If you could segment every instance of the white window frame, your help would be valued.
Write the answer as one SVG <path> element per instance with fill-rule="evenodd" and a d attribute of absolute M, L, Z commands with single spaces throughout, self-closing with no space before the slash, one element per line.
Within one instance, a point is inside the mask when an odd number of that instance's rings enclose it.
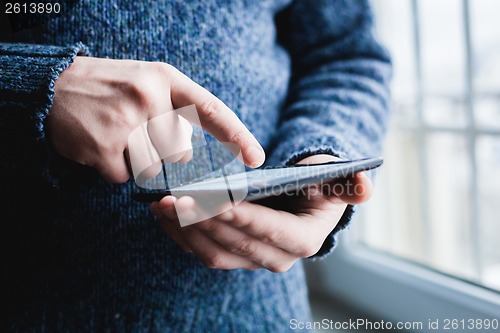
<path fill-rule="evenodd" d="M 315 263 L 306 265 L 311 269 L 309 283 L 311 292 L 325 294 L 333 302 L 340 301 L 346 303 L 370 317 L 394 321 L 422 322 L 424 329 L 418 332 L 437 332 L 426 327 L 429 320 L 462 319 L 500 319 L 500 293 L 492 290 L 431 269 L 422 265 L 377 250 L 359 243 L 348 233 L 343 233 L 340 238 L 338 248 L 319 265 Z M 469 0 L 461 0 L 464 10 L 464 34 L 465 42 L 467 86 L 466 102 L 469 125 L 463 129 L 430 127 L 424 123 L 422 105 L 417 105 L 419 117 L 418 131 L 424 136 L 427 131 L 450 132 L 459 132 L 467 135 L 473 175 L 477 175 L 475 143 L 478 134 L 499 135 L 499 131 L 478 130 L 474 122 L 473 105 L 474 91 L 472 85 L 472 57 L 469 12 Z M 414 13 L 414 25 L 417 72 L 417 98 L 420 102 L 423 96 L 419 37 L 419 17 L 417 0 L 411 0 Z M 477 223 L 473 223 L 471 232 L 473 240 L 477 269 L 481 269 L 479 260 L 480 242 Z M 478 215 L 477 188 L 477 179 L 473 179 L 473 199 L 471 217 L 477 219 Z M 420 147 L 420 164 L 425 165 L 425 147 Z"/>

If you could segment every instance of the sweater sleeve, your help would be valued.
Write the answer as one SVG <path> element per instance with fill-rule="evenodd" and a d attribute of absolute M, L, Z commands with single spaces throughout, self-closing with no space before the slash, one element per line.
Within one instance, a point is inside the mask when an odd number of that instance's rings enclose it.
<path fill-rule="evenodd" d="M 278 37 L 283 46 L 290 54 L 292 61 L 292 73 L 287 101 L 281 112 L 279 128 L 272 142 L 268 163 L 272 165 L 293 164 L 308 156 L 316 154 L 330 154 L 343 159 L 352 159 L 379 155 L 381 151 L 381 143 L 386 128 L 389 106 L 388 84 L 391 76 L 391 62 L 387 52 L 376 40 L 373 33 L 373 17 L 368 0 L 323 0 L 305 1 L 297 0 L 277 16 Z M 326 239 L 322 247 L 315 257 L 322 257 L 335 247 L 335 235 L 347 226 L 354 210 L 354 206 L 349 206 L 333 231 Z"/>
<path fill-rule="evenodd" d="M 5 173 L 12 168 L 25 168 L 27 173 L 45 175 L 47 170 L 43 170 L 46 166 L 47 156 L 49 152 L 44 130 L 44 121 L 52 105 L 54 93 L 54 84 L 61 72 L 69 66 L 77 55 L 87 53 L 85 46 L 80 43 L 66 47 L 13 43 L 0 43 L 0 144 L 2 156 L 2 166 Z"/>

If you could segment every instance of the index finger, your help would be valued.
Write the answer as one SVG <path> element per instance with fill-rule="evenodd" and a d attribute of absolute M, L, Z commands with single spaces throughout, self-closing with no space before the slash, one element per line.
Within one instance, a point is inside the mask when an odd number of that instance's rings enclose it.
<path fill-rule="evenodd" d="M 208 131 L 221 142 L 229 142 L 237 145 L 241 150 L 243 161 L 246 165 L 254 168 L 263 164 L 265 159 L 265 154 L 263 149 L 256 139 L 239 119 L 234 112 L 215 96 L 182 73 L 176 69 L 176 73 L 173 79 L 171 89 L 171 96 L 174 107 L 178 108 L 189 105 L 194 104 L 199 114 L 200 120 L 202 127 Z"/>

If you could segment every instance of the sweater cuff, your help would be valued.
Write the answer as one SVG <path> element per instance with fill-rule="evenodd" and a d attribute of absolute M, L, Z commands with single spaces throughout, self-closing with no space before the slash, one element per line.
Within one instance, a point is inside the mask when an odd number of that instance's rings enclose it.
<path fill-rule="evenodd" d="M 2 81 L 4 86 L 1 90 L 1 103 L 5 106 L 20 106 L 27 111 L 31 111 L 35 127 L 38 132 L 35 137 L 39 140 L 45 139 L 44 122 L 53 103 L 55 81 L 59 76 L 74 60 L 77 55 L 88 55 L 88 49 L 81 43 L 66 47 L 41 45 L 0 43 L 0 50 Z"/>
<path fill-rule="evenodd" d="M 2 110 L 2 121 L 9 125 L 2 128 L 2 136 L 16 143 L 15 149 L 9 146 L 4 147 L 7 152 L 9 148 L 11 155 L 6 162 L 10 167 L 22 165 L 15 161 L 33 160 L 37 162 L 26 166 L 25 172 L 34 176 L 40 176 L 53 187 L 58 187 L 62 170 L 59 166 L 61 158 L 51 147 L 46 137 L 44 126 L 45 120 L 53 103 L 55 82 L 64 69 L 70 66 L 77 55 L 88 55 L 88 50 L 81 42 L 67 47 L 42 45 L 0 43 L 0 110 Z"/>
<path fill-rule="evenodd" d="M 347 206 L 342 216 L 337 224 L 333 230 L 326 238 L 318 252 L 308 259 L 323 259 L 327 255 L 333 251 L 337 245 L 337 236 L 340 231 L 348 227 L 353 216 L 356 207 L 352 205 L 347 205 Z"/>
<path fill-rule="evenodd" d="M 347 160 L 361 158 L 361 154 L 354 153 L 359 150 L 358 147 L 352 147 L 339 136 L 330 135 L 326 135 L 319 138 L 317 135 L 311 134 L 288 141 L 285 141 L 275 147 L 266 162 L 266 166 L 290 166 L 309 156 L 320 154 L 328 154 Z"/>

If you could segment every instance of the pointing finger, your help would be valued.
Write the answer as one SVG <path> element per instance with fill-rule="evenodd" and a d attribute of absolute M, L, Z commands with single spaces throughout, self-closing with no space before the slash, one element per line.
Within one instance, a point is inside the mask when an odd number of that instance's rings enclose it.
<path fill-rule="evenodd" d="M 171 89 L 171 97 L 175 108 L 194 104 L 198 111 L 202 127 L 207 130 L 221 142 L 227 142 L 235 144 L 242 150 L 243 161 L 247 166 L 256 167 L 262 165 L 265 159 L 265 154 L 260 144 L 256 139 L 239 119 L 234 112 L 215 96 L 180 72 L 177 71 Z"/>

